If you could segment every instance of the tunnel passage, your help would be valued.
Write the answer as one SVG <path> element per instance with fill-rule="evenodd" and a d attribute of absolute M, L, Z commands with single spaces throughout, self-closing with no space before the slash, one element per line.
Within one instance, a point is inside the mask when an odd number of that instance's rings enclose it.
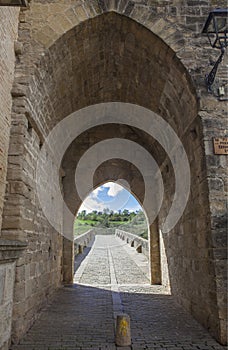
<path fill-rule="evenodd" d="M 4 212 L 3 233 L 6 237 L 9 231 L 16 237 L 22 233 L 28 240 L 28 251 L 33 253 L 30 258 L 25 254 L 25 262 L 29 267 L 37 263 L 39 267 L 35 282 L 31 277 L 26 277 L 32 291 L 32 295 L 38 294 L 37 300 L 28 313 L 28 301 L 31 296 L 25 293 L 22 301 L 18 300 L 22 309 L 19 320 L 15 310 L 13 329 L 15 337 L 19 337 L 31 323 L 45 296 L 59 286 L 67 269 L 69 274 L 65 281 L 72 280 L 72 241 L 62 239 L 67 219 L 62 211 L 62 207 L 53 194 L 52 202 L 53 214 L 57 214 L 59 231 L 51 227 L 45 217 L 44 210 L 40 207 L 35 188 L 35 174 L 36 162 L 48 134 L 61 121 L 85 107 L 113 101 L 131 104 L 147 108 L 166 120 L 181 140 L 188 157 L 191 171 L 191 191 L 185 211 L 175 228 L 164 236 L 172 292 L 185 307 L 205 326 L 211 329 L 214 334 L 218 333 L 218 314 L 214 267 L 209 258 L 210 242 L 208 190 L 202 143 L 202 130 L 201 121 L 197 114 L 197 99 L 187 71 L 177 58 L 172 50 L 159 38 L 141 25 L 128 18 L 112 13 L 108 13 L 82 23 L 66 33 L 51 46 L 40 61 L 30 84 L 26 98 L 19 96 L 20 102 L 26 105 L 20 117 L 21 128 L 26 136 L 22 142 L 12 128 L 11 144 L 17 140 L 22 147 L 22 151 L 19 155 L 24 167 L 19 169 L 22 185 L 17 191 L 25 192 L 25 196 L 19 198 L 19 218 L 13 224 L 7 213 L 7 206 L 10 206 L 11 194 L 7 195 Z M 81 141 L 74 152 L 75 161 L 94 142 L 109 137 L 118 137 L 132 140 L 146 148 L 155 159 L 163 176 L 165 191 L 161 210 L 159 214 L 159 227 L 167 216 L 175 192 L 172 166 L 163 149 L 144 132 L 123 125 L 105 129 L 97 128 L 91 136 L 92 143 L 88 142 L 88 135 L 80 136 Z M 66 181 L 68 175 L 72 170 L 72 161 L 67 161 L 68 149 L 60 175 L 60 184 L 66 202 L 71 203 L 72 181 Z M 114 167 L 108 161 L 97 180 L 97 184 L 106 180 L 106 171 L 109 180 L 116 178 Z M 125 172 L 138 191 L 143 186 L 139 176 L 125 164 Z M 15 289 L 20 287 L 25 291 L 26 287 L 18 280 Z M 74 212 L 79 205 L 74 197 Z M 55 163 L 55 159 L 49 152 L 50 162 Z M 8 181 L 16 181 L 14 177 Z M 157 237 L 156 245 L 160 245 Z"/>
<path fill-rule="evenodd" d="M 165 158 L 165 152 L 153 138 L 136 128 L 125 125 L 111 124 L 92 128 L 82 134 L 71 144 L 66 152 L 61 165 L 64 175 L 62 179 L 63 187 L 63 192 L 66 203 L 73 214 L 73 217 L 67 219 L 67 226 L 63 228 L 72 235 L 73 220 L 83 200 L 78 193 L 75 184 L 75 172 L 80 159 L 87 150 L 104 139 L 109 140 L 113 138 L 117 135 L 132 141 L 136 141 L 148 151 L 154 155 L 155 143 L 160 156 L 160 161 Z M 138 168 L 134 164 L 127 160 L 122 158 L 123 151 L 119 154 L 119 158 L 114 157 L 106 161 L 102 161 L 99 167 L 94 170 L 92 187 L 89 188 L 90 191 L 108 181 L 124 180 L 129 184 L 129 189 L 143 207 L 146 213 L 149 212 L 149 208 L 145 207 L 144 203 L 145 193 L 145 185 L 143 176 Z M 152 234 L 149 238 L 151 242 L 150 261 L 151 259 L 151 282 L 154 284 L 161 284 L 161 271 L 159 245 L 159 229 L 155 230 L 155 225 L 152 221 L 149 225 Z M 69 245 L 64 256 L 64 262 L 65 280 L 68 282 L 72 280 L 72 265 L 71 261 L 73 261 L 72 244 L 69 240 Z M 151 197 L 151 201 L 156 201 L 156 190 L 155 195 Z M 107 148 L 104 147 L 104 152 L 107 153 Z M 172 167 L 170 164 L 170 172 L 172 174 Z M 168 275 L 163 279 L 168 280 Z M 133 147 L 131 143 L 129 147 Z M 65 240 L 66 247 L 68 246 Z"/>

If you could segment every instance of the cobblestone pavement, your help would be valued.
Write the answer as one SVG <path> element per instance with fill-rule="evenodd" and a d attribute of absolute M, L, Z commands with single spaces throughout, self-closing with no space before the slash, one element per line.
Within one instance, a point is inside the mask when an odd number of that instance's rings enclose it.
<path fill-rule="evenodd" d="M 174 302 L 173 298 L 160 286 L 150 286 L 148 276 L 148 264 L 146 258 L 113 236 L 96 236 L 96 240 L 92 247 L 86 248 L 85 252 L 77 257 L 75 264 L 76 269 L 74 285 L 66 286 L 57 292 L 51 304 L 47 306 L 20 344 L 11 348 L 13 350 L 77 350 L 81 349 L 108 350 L 141 350 L 145 349 L 158 350 L 213 350 L 226 349 L 213 340 L 210 336 L 196 321 Z M 130 315 L 131 320 L 132 346 L 119 348 L 114 345 L 114 321 L 116 314 L 124 312 Z"/>

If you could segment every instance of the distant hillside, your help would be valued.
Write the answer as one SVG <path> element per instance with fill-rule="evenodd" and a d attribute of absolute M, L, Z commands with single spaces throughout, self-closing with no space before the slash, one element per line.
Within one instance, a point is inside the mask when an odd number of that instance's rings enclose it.
<path fill-rule="evenodd" d="M 146 218 L 143 212 L 141 211 L 134 212 L 130 212 L 125 209 L 116 213 L 105 208 L 103 212 L 94 211 L 87 214 L 85 210 L 78 214 L 74 224 L 74 232 L 75 236 L 82 234 L 92 228 L 98 228 L 109 229 L 113 228 L 113 233 L 116 227 L 122 230 L 128 231 L 135 234 L 147 239 L 148 237 Z"/>
<path fill-rule="evenodd" d="M 146 239 L 148 239 L 148 230 L 146 218 L 143 212 L 141 211 L 129 222 L 119 226 L 119 229 L 121 229 L 125 231 L 130 232 Z"/>

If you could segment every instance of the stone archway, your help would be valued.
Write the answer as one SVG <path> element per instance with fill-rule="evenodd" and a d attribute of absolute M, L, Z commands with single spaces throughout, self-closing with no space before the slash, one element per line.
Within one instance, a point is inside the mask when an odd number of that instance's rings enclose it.
<path fill-rule="evenodd" d="M 136 161 L 136 154 L 134 160 L 129 156 L 129 152 L 124 152 L 124 147 L 134 147 L 134 142 L 130 141 L 136 137 L 135 131 L 141 132 L 140 130 L 124 124 L 113 124 L 111 123 L 88 129 L 73 141 L 65 153 L 62 161 L 63 177 L 63 193 L 64 199 L 71 213 L 65 213 L 67 218 L 64 221 L 63 229 L 64 233 L 64 250 L 63 248 L 64 274 L 63 278 L 66 283 L 73 281 L 73 262 L 74 258 L 73 253 L 71 236 L 73 231 L 73 222 L 76 214 L 87 194 L 97 187 L 108 181 L 124 180 L 128 183 L 130 191 L 138 201 L 145 211 L 146 215 L 151 216 L 151 209 L 157 207 L 152 201 L 156 201 L 156 189 L 153 196 L 146 196 L 145 194 L 148 189 L 145 185 L 145 179 L 143 175 L 148 177 L 149 173 L 141 175 L 140 162 Z M 151 254 L 151 282 L 154 284 L 161 284 L 161 278 L 158 231 L 150 235 L 151 245 L 150 256 Z M 93 169 L 92 161 L 87 163 L 87 170 L 84 171 L 84 165 L 78 164 L 86 149 L 91 149 L 98 146 L 93 157 L 100 158 Z M 80 185 L 75 177 L 78 168 L 82 167 L 82 175 L 83 177 L 81 185 L 86 182 L 84 192 L 80 190 Z M 137 147 L 141 157 L 145 156 L 149 157 L 149 152 L 143 155 L 143 148 Z M 149 226 L 149 231 L 153 229 L 154 225 L 151 219 Z M 112 143 L 114 135 L 121 135 L 122 139 L 116 137 Z M 146 171 L 151 170 L 147 166 Z M 97 119 L 95 113 L 93 117 Z M 112 148 L 108 152 L 108 147 Z M 90 177 L 92 181 L 87 181 Z M 126 143 L 122 141 L 127 139 Z M 134 152 L 134 148 L 130 152 Z"/>
<path fill-rule="evenodd" d="M 75 216 L 72 225 L 72 217 L 67 221 L 66 230 L 73 231 L 74 247 L 73 256 L 72 253 L 72 244 L 68 239 L 64 238 L 63 259 L 63 277 L 64 283 L 75 282 L 75 258 L 77 261 L 78 248 L 78 244 L 84 244 L 85 247 L 94 243 L 94 235 L 113 235 L 120 238 L 132 247 L 135 247 L 138 253 L 143 253 L 147 259 L 145 271 L 149 281 L 153 285 L 162 285 L 167 292 L 169 291 L 169 277 L 167 267 L 167 261 L 164 249 L 160 251 L 159 240 L 163 238 L 159 236 L 159 231 L 155 224 L 150 225 L 146 210 L 142 200 L 145 193 L 145 186 L 143 176 L 137 167 L 129 161 L 123 160 L 123 155 L 118 154 L 120 158 L 111 158 L 107 161 L 103 162 L 96 170 L 94 174 L 94 180 L 92 189 L 84 200 L 74 190 L 74 176 L 70 176 L 75 172 L 75 159 L 71 159 L 73 148 L 77 145 L 75 143 L 70 145 L 71 150 L 65 154 L 62 165 L 64 170 L 67 165 L 67 171 L 64 175 L 63 181 L 64 197 L 69 208 Z M 84 233 L 80 234 L 81 220 L 88 220 L 82 218 L 82 211 L 85 211 L 87 217 L 93 217 L 93 213 L 98 216 L 88 228 L 87 224 L 83 228 Z M 109 199 L 103 201 L 97 193 L 101 191 L 104 196 L 104 188 L 110 188 L 109 185 L 114 185 L 107 193 Z M 114 217 L 106 222 L 100 221 L 105 213 Z M 164 270 L 161 272 L 161 258 L 164 264 Z M 128 219 L 121 217 L 124 215 L 128 215 Z M 72 261 L 73 263 L 74 271 L 72 271 Z M 117 186 L 117 191 L 115 190 L 115 183 Z M 72 165 L 69 167 L 69 160 Z M 126 209 L 127 214 L 123 214 Z"/>
<path fill-rule="evenodd" d="M 188 72 L 175 55 L 173 50 L 158 37 L 134 21 L 114 13 L 108 13 L 89 20 L 73 28 L 63 35 L 48 48 L 40 61 L 38 59 L 41 50 L 38 44 L 34 57 L 25 54 L 20 67 L 26 66 L 28 59 L 35 76 L 29 76 L 25 83 L 14 87 L 14 124 L 11 137 L 11 144 L 17 143 L 22 147 L 17 159 L 23 164 L 18 173 L 12 171 L 7 180 L 11 182 L 11 192 L 7 194 L 3 227 L 3 234 L 27 239 L 32 256 L 24 254 L 24 264 L 31 272 L 21 286 L 21 280 L 17 280 L 13 329 L 15 339 L 21 336 L 31 323 L 38 309 L 45 299 L 45 295 L 50 294 L 62 282 L 62 236 L 49 225 L 39 205 L 35 190 L 35 177 L 34 170 L 39 152 L 48 134 L 60 121 L 81 108 L 99 103 L 117 101 L 134 104 L 145 107 L 163 117 L 172 127 L 182 141 L 190 162 L 193 187 L 185 213 L 171 235 L 167 235 L 165 244 L 167 249 L 173 292 L 181 303 L 190 310 L 193 315 L 216 336 L 220 338 L 219 307 L 217 300 L 215 278 L 215 265 L 210 263 L 209 252 L 211 245 L 211 232 L 207 222 L 210 216 L 208 196 L 202 126 L 198 113 L 198 101 Z M 172 169 L 170 162 L 162 148 L 144 133 L 124 127 L 122 138 L 134 138 L 151 152 L 158 162 L 164 178 L 164 185 L 166 189 L 165 198 L 162 210 L 165 217 L 171 204 L 174 187 Z M 22 196 L 17 204 L 20 212 L 15 222 L 6 214 L 13 193 L 12 188 Z M 83 152 L 89 147 L 87 139 L 84 135 L 79 150 Z M 62 218 L 61 208 L 53 195 L 53 206 Z M 96 130 L 91 142 L 98 137 L 101 130 Z M 119 133 L 118 126 L 114 129 L 114 134 Z M 23 298 L 18 295 L 21 287 Z M 29 310 L 29 299 L 33 304 Z M 22 310 L 18 319 L 18 308 Z M 25 139 L 21 140 L 21 135 L 25 135 Z M 20 132 L 14 132 L 19 127 Z M 111 166 L 106 164 L 109 171 Z M 64 168 L 65 173 L 70 169 Z"/>

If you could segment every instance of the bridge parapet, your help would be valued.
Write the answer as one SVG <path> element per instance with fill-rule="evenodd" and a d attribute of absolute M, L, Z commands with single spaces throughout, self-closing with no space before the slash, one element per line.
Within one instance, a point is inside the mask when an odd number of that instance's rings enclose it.
<path fill-rule="evenodd" d="M 74 239 L 74 254 L 75 256 L 81 253 L 83 253 L 84 248 L 88 246 L 94 240 L 96 233 L 94 229 L 92 229 L 79 236 Z"/>
<path fill-rule="evenodd" d="M 149 247 L 148 240 L 147 240 L 136 235 L 128 232 L 117 229 L 116 228 L 115 233 L 116 237 L 118 237 L 123 240 L 127 242 L 130 246 L 135 248 L 138 251 L 136 252 L 142 253 L 147 257 L 149 257 Z"/>
<path fill-rule="evenodd" d="M 83 252 L 84 248 L 88 246 L 90 243 L 94 241 L 96 235 L 115 235 L 115 228 L 97 228 L 97 227 L 89 230 L 83 234 L 82 234 L 74 239 L 74 243 L 75 255 L 77 255 Z"/>

